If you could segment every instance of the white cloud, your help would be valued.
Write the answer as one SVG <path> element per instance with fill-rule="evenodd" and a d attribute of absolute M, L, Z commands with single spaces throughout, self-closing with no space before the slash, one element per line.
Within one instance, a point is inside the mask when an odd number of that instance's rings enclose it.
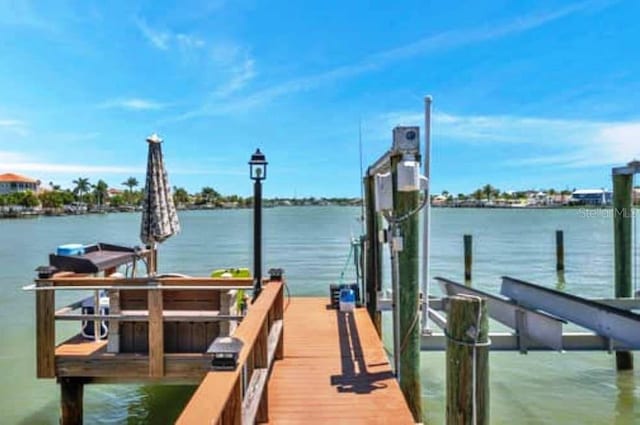
<path fill-rule="evenodd" d="M 139 30 L 143 36 L 151 45 L 160 50 L 169 50 L 172 46 L 176 46 L 183 50 L 201 48 L 205 46 L 204 40 L 192 34 L 177 33 L 162 29 L 151 27 L 144 19 L 136 18 L 135 21 Z"/>
<path fill-rule="evenodd" d="M 136 19 L 136 23 L 140 31 L 146 40 L 151 43 L 155 48 L 163 50 L 167 50 L 169 46 L 169 41 L 171 37 L 170 33 L 150 27 L 145 20 L 141 19 Z"/>
<path fill-rule="evenodd" d="M 0 151 L 0 169 L 9 170 L 15 172 L 32 172 L 56 174 L 78 173 L 91 174 L 101 173 L 106 174 L 137 173 L 143 173 L 145 169 L 141 167 L 102 165 L 79 164 L 51 163 L 34 161 L 32 157 L 16 152 Z"/>
<path fill-rule="evenodd" d="M 136 98 L 121 98 L 106 101 L 99 105 L 100 108 L 108 108 L 106 109 L 114 108 L 121 109 L 138 111 L 147 110 L 160 110 L 165 108 L 170 105 L 163 103 L 148 99 Z"/>
<path fill-rule="evenodd" d="M 205 46 L 204 40 L 193 35 L 188 35 L 179 33 L 175 35 L 175 39 L 177 43 L 181 48 L 185 49 L 196 48 L 200 48 Z"/>
<path fill-rule="evenodd" d="M 225 71 L 228 75 L 227 80 L 220 84 L 218 86 L 214 91 L 213 96 L 220 98 L 226 97 L 242 89 L 256 76 L 255 65 L 255 61 L 249 57 L 246 57 L 237 63 L 234 63 L 228 66 Z"/>
<path fill-rule="evenodd" d="M 493 146 L 497 149 L 506 144 L 520 144 L 525 152 L 529 147 L 545 153 L 527 157 L 523 156 L 514 157 L 506 165 L 554 165 L 566 167 L 583 167 L 625 164 L 635 158 L 640 158 L 640 121 L 620 122 L 556 119 L 502 115 L 493 116 L 471 115 L 456 115 L 440 112 L 433 114 L 433 143 L 461 143 Z M 424 117 L 421 113 L 396 112 L 378 116 L 373 119 L 376 124 L 376 132 L 379 137 L 388 134 L 389 130 L 397 125 L 422 125 Z"/>
<path fill-rule="evenodd" d="M 28 125 L 24 122 L 19 120 L 11 119 L 0 119 L 0 130 L 4 130 L 9 133 L 14 134 L 20 136 L 26 136 L 28 133 Z"/>
<path fill-rule="evenodd" d="M 585 1 L 571 4 L 556 10 L 544 13 L 537 13 L 521 16 L 506 22 L 493 24 L 480 27 L 452 30 L 429 36 L 408 44 L 370 55 L 357 62 L 337 67 L 325 72 L 293 79 L 266 88 L 234 100 L 221 102 L 210 100 L 200 107 L 182 115 L 178 119 L 187 119 L 200 116 L 215 115 L 220 115 L 256 106 L 288 94 L 310 90 L 322 85 L 349 78 L 388 66 L 399 60 L 403 60 L 433 52 L 452 49 L 474 44 L 528 31 L 581 11 L 595 7 L 607 5 L 613 1 Z"/>

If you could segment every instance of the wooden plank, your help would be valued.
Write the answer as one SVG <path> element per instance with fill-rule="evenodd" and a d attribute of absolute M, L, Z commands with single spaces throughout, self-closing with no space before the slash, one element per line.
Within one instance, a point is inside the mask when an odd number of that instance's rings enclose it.
<path fill-rule="evenodd" d="M 186 322 L 178 322 L 177 333 L 178 341 L 177 350 L 181 352 L 192 352 L 192 327 L 190 323 Z"/>
<path fill-rule="evenodd" d="M 149 350 L 149 339 L 148 324 L 141 322 L 133 323 L 133 345 L 129 351 L 137 353 L 147 353 Z"/>
<path fill-rule="evenodd" d="M 165 353 L 165 373 L 161 378 L 154 378 L 149 375 L 149 356 L 144 354 L 128 353 L 110 354 L 102 350 L 90 355 L 80 355 L 76 354 L 66 355 L 60 355 L 56 357 L 56 376 L 66 377 L 106 378 L 128 382 L 137 380 L 160 379 L 168 379 L 173 380 L 187 379 L 201 381 L 211 368 L 211 355 L 195 353 Z"/>
<path fill-rule="evenodd" d="M 172 290 L 164 292 L 164 302 L 165 310 L 220 310 L 220 291 L 202 290 Z"/>
<path fill-rule="evenodd" d="M 265 422 L 269 419 L 262 419 L 259 414 L 259 408 L 262 404 L 263 396 L 266 392 L 266 385 L 269 372 L 267 368 L 259 368 L 254 370 L 246 391 L 242 407 L 242 425 L 252 425 L 255 423 L 260 423 Z"/>
<path fill-rule="evenodd" d="M 177 324 L 177 322 L 170 322 L 164 321 L 164 335 L 165 353 L 171 353 L 178 352 Z"/>
<path fill-rule="evenodd" d="M 221 278 L 199 277 L 189 277 L 129 278 L 97 277 L 89 277 L 85 275 L 67 275 L 63 277 L 54 276 L 50 279 L 35 279 L 36 283 L 49 284 L 53 286 L 102 286 L 106 285 L 133 286 L 145 285 L 151 283 L 156 283 L 165 286 L 209 286 L 232 287 L 240 287 L 250 289 L 254 286 L 252 278 Z"/>
<path fill-rule="evenodd" d="M 54 316 L 55 304 L 55 291 L 40 291 L 36 293 L 36 351 L 37 373 L 37 378 L 51 378 L 55 376 L 55 320 Z M 51 286 L 47 282 L 37 286 Z"/>
<path fill-rule="evenodd" d="M 107 345 L 107 342 L 103 340 L 99 341 L 91 340 L 83 338 L 81 334 L 78 334 L 68 339 L 56 347 L 55 352 L 56 357 L 59 356 L 91 356 L 99 352 L 104 352 Z"/>
<path fill-rule="evenodd" d="M 192 328 L 192 352 L 205 352 L 210 344 L 207 344 L 205 329 L 205 324 L 200 322 L 196 322 L 191 324 Z"/>
<path fill-rule="evenodd" d="M 163 319 L 162 315 L 163 309 L 163 292 L 159 290 L 150 290 L 148 296 L 149 324 L 148 328 L 149 342 L 149 375 L 152 377 L 160 377 L 164 375 L 164 358 Z"/>
<path fill-rule="evenodd" d="M 242 368 L 241 366 L 232 371 L 226 372 L 218 371 L 207 374 L 178 419 L 177 424 L 211 424 L 220 419 L 223 423 L 240 423 L 241 415 L 236 416 L 228 413 L 230 408 L 235 413 L 236 392 L 241 392 L 241 374 Z M 282 296 L 282 282 L 271 282 L 264 287 L 259 298 L 250 306 L 248 314 L 235 331 L 234 336 L 242 340 L 244 344 L 238 359 L 239 365 L 244 365 L 253 351 L 256 340 L 261 331 L 269 313 L 278 297 Z M 239 413 L 241 403 L 239 401 L 237 410 Z"/>
<path fill-rule="evenodd" d="M 268 383 L 269 423 L 299 423 L 322 424 L 327 423 L 372 424 L 414 424 L 413 418 L 393 374 L 381 341 L 366 310 L 362 308 L 357 308 L 351 317 L 326 308 L 327 298 L 293 298 L 285 313 L 283 330 L 286 341 L 284 359 L 274 363 L 272 373 Z"/>
<path fill-rule="evenodd" d="M 117 314 L 68 314 L 70 313 L 58 314 L 55 316 L 56 320 L 65 321 L 94 320 L 124 321 L 129 322 L 148 322 L 148 310 L 124 310 Z M 244 316 L 236 316 L 222 315 L 217 311 L 194 311 L 190 310 L 178 311 L 179 310 L 170 311 L 164 310 L 162 315 L 164 321 L 179 322 L 203 322 L 220 321 L 220 322 L 241 320 Z"/>
<path fill-rule="evenodd" d="M 276 350 L 282 338 L 283 324 L 283 320 L 276 320 L 272 324 L 268 339 L 268 364 L 270 368 L 275 358 Z"/>
<path fill-rule="evenodd" d="M 229 396 L 228 400 L 222 413 L 221 420 L 222 425 L 242 425 L 242 391 L 240 379 L 237 379 Z"/>
<path fill-rule="evenodd" d="M 284 284 L 280 289 L 277 295 L 272 312 L 273 317 L 273 321 L 281 321 L 281 327 L 284 328 L 284 323 L 283 319 L 284 315 Z M 275 352 L 275 359 L 279 360 L 284 358 L 284 333 L 280 331 L 280 337 L 277 344 Z"/>
<path fill-rule="evenodd" d="M 115 320 L 109 320 L 108 341 L 108 346 L 107 350 L 112 353 L 117 353 L 120 349 L 120 323 L 117 319 Z M 120 291 L 116 290 L 111 290 L 108 292 L 109 296 L 109 315 L 120 315 Z"/>
<path fill-rule="evenodd" d="M 126 353 L 129 352 L 135 352 L 134 323 L 125 322 L 120 324 L 120 352 Z"/>
<path fill-rule="evenodd" d="M 236 290 L 230 290 L 232 291 L 223 292 L 220 296 L 219 303 L 220 301 L 220 314 L 224 315 L 228 315 L 232 314 L 232 310 L 235 314 L 234 304 L 235 304 Z M 227 336 L 231 334 L 231 322 L 227 321 L 220 323 L 220 335 Z M 235 325 L 232 329 L 235 330 Z"/>

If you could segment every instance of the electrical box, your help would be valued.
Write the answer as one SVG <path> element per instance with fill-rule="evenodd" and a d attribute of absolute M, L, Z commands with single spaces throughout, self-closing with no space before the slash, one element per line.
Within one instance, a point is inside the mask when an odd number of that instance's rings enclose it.
<path fill-rule="evenodd" d="M 420 189 L 420 184 L 419 163 L 416 161 L 401 161 L 397 166 L 397 181 L 398 191 L 407 192 L 416 191 Z"/>
<path fill-rule="evenodd" d="M 391 173 L 375 174 L 375 206 L 376 212 L 380 212 L 393 209 L 393 190 L 392 177 Z"/>
<path fill-rule="evenodd" d="M 419 126 L 398 126 L 393 129 L 393 150 L 399 152 L 418 155 L 420 146 L 419 137 Z"/>

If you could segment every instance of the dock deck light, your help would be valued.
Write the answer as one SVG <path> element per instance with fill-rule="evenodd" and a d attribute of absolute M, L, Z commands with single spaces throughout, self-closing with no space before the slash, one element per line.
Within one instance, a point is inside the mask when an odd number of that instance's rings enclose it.
<path fill-rule="evenodd" d="M 255 181 L 265 180 L 267 175 L 267 167 L 268 163 L 264 154 L 259 150 L 261 149 L 256 149 L 256 153 L 252 154 L 251 158 L 249 162 L 250 168 L 250 178 Z"/>
<path fill-rule="evenodd" d="M 255 301 L 259 295 L 262 289 L 262 197 L 262 181 L 266 179 L 267 175 L 267 162 L 264 154 L 258 148 L 249 160 L 250 170 L 250 177 L 254 182 L 254 264 L 253 271 L 254 287 L 253 300 Z"/>
<path fill-rule="evenodd" d="M 211 364 L 213 370 L 231 371 L 236 369 L 239 355 L 244 343 L 239 339 L 234 337 L 217 337 L 206 352 L 214 354 Z"/>
<path fill-rule="evenodd" d="M 38 278 L 41 279 L 48 279 L 52 277 L 58 270 L 55 266 L 48 265 L 44 265 L 36 268 L 35 270 L 38 274 Z"/>

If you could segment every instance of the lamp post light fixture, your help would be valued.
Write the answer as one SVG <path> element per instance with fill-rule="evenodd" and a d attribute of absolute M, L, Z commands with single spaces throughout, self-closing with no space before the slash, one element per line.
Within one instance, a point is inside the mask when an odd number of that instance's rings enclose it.
<path fill-rule="evenodd" d="M 262 210 L 262 181 L 266 179 L 267 173 L 267 162 L 264 154 L 258 148 L 249 160 L 250 170 L 250 177 L 254 182 L 254 265 L 253 269 L 254 281 L 254 288 L 253 301 L 258 297 L 262 289 Z"/>

